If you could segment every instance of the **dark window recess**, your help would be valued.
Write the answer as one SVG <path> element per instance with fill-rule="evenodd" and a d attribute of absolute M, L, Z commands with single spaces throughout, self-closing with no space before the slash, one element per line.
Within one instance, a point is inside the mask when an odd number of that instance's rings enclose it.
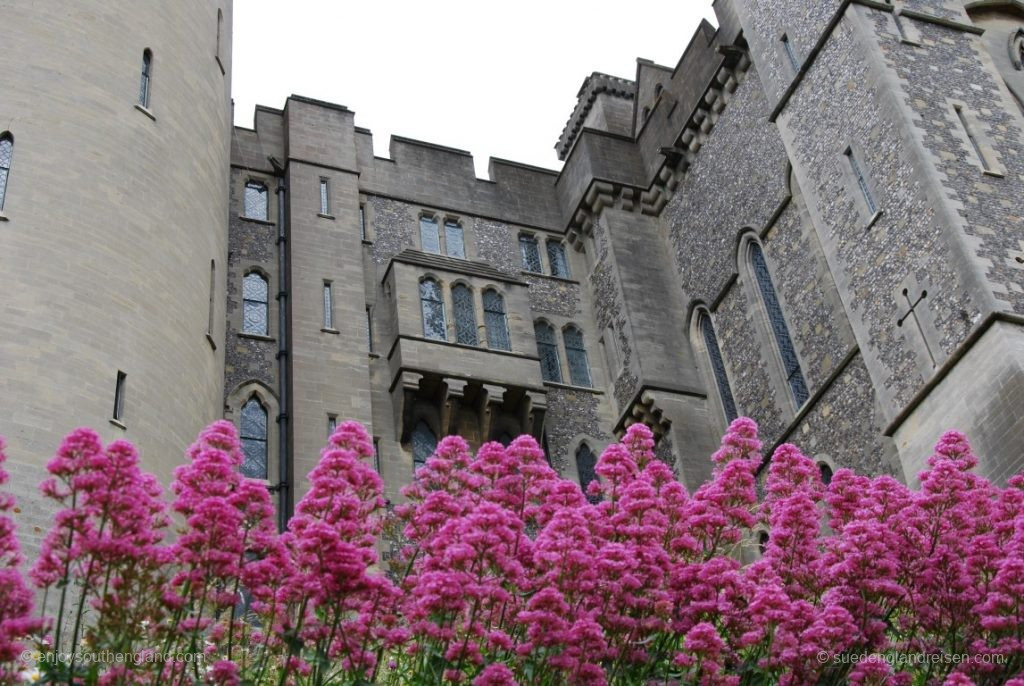
<path fill-rule="evenodd" d="M 437 446 L 437 439 L 435 434 L 425 422 L 421 420 L 417 424 L 413 430 L 411 438 L 413 456 L 414 470 L 424 466 L 429 458 L 432 456 Z"/>
<path fill-rule="evenodd" d="M 707 314 L 702 314 L 700 320 L 700 328 L 710 360 L 713 373 L 727 419 L 730 423 L 737 418 L 738 414 L 727 376 L 724 362 L 712 321 Z"/>
<path fill-rule="evenodd" d="M 575 455 L 580 483 L 581 488 L 589 501 L 596 502 L 601 499 L 596 496 L 587 495 L 589 484 L 597 479 L 596 470 L 597 459 L 594 453 L 586 443 L 582 443 L 578 448 Z"/>

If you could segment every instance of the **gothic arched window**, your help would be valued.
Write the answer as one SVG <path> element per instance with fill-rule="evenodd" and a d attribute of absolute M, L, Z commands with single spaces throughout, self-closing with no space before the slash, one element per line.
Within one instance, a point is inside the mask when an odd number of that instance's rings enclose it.
<path fill-rule="evenodd" d="M 595 468 L 596 468 L 597 459 L 594 453 L 586 443 L 582 443 L 577 450 L 575 456 L 580 483 L 582 490 L 586 495 L 589 484 L 597 479 Z M 589 501 L 594 502 L 599 498 L 587 495 Z"/>
<path fill-rule="evenodd" d="M 244 191 L 244 203 L 245 217 L 264 221 L 268 219 L 268 191 L 267 186 L 262 183 L 255 181 L 251 181 L 246 183 Z"/>
<path fill-rule="evenodd" d="M 483 304 L 488 344 L 489 349 L 510 351 L 510 342 L 504 298 L 496 291 L 492 289 L 483 291 Z"/>
<path fill-rule="evenodd" d="M 725 368 L 724 362 L 710 315 L 706 312 L 701 312 L 698 324 L 709 358 L 711 368 L 727 420 L 731 422 L 737 418 L 738 414 Z"/>
<path fill-rule="evenodd" d="M 507 432 L 503 432 L 497 439 L 503 446 L 507 448 L 511 443 L 515 439 L 513 439 L 512 435 Z"/>
<path fill-rule="evenodd" d="M 777 344 L 778 350 L 782 360 L 784 375 L 798 407 L 803 405 L 809 398 L 807 387 L 770 273 L 767 263 L 760 245 L 753 241 L 749 243 L 748 254 L 752 270 L 758 286 L 772 332 Z"/>
<path fill-rule="evenodd" d="M 442 293 L 440 284 L 432 278 L 425 278 L 420 283 L 420 292 L 423 320 L 424 337 L 439 340 L 447 340 L 447 333 L 444 306 L 442 299 Z"/>
<path fill-rule="evenodd" d="M 456 342 L 460 344 L 474 346 L 478 344 L 474 302 L 472 291 L 465 284 L 457 284 L 452 289 L 452 296 L 456 335 Z"/>
<path fill-rule="evenodd" d="M 592 384 L 588 360 L 582 332 L 574 326 L 570 326 L 563 330 L 563 335 L 571 383 L 577 386 L 590 387 Z"/>
<path fill-rule="evenodd" d="M 562 382 L 557 342 L 555 330 L 551 325 L 544 322 L 536 322 L 534 327 L 543 380 L 558 383 Z"/>
<path fill-rule="evenodd" d="M 260 273 L 251 272 L 243 278 L 243 333 L 268 336 L 268 325 L 269 289 L 268 282 Z"/>
<path fill-rule="evenodd" d="M 255 395 L 247 401 L 241 410 L 241 442 L 244 455 L 244 460 L 240 470 L 243 476 L 259 479 L 268 479 L 268 448 L 267 444 L 268 422 L 268 414 L 266 409 Z"/>
<path fill-rule="evenodd" d="M 142 63 L 139 96 L 139 105 L 145 108 L 149 107 L 150 101 L 152 72 L 152 66 L 153 58 L 152 51 L 147 48 L 144 50 Z"/>
<path fill-rule="evenodd" d="M 5 132 L 0 135 L 0 210 L 3 209 L 9 173 L 13 152 L 13 138 L 10 132 Z"/>
<path fill-rule="evenodd" d="M 560 242 L 550 240 L 546 243 L 546 247 L 551 275 L 563 278 L 569 278 L 570 274 L 566 252 L 564 245 Z"/>
<path fill-rule="evenodd" d="M 413 456 L 414 469 L 424 466 L 436 449 L 437 445 L 437 437 L 425 421 L 420 420 L 416 425 L 412 433 L 411 440 Z"/>
<path fill-rule="evenodd" d="M 527 271 L 539 273 L 542 271 L 540 255 L 536 238 L 530 235 L 523 235 L 519 236 L 519 241 L 522 259 L 522 268 Z"/>

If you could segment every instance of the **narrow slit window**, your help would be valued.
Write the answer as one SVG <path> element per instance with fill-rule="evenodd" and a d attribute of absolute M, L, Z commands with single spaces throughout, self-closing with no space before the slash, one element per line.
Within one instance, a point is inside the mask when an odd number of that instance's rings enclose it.
<path fill-rule="evenodd" d="M 323 215 L 330 215 L 329 182 L 327 178 L 321 177 L 319 181 L 320 195 L 320 213 Z"/>
<path fill-rule="evenodd" d="M 152 73 L 153 57 L 152 50 L 146 49 L 143 53 L 139 94 L 139 105 L 148 109 L 150 102 Z"/>
<path fill-rule="evenodd" d="M 421 251 L 440 255 L 441 252 L 437 219 L 425 216 L 420 218 L 420 227 Z"/>
<path fill-rule="evenodd" d="M 521 235 L 519 239 L 522 261 L 522 268 L 530 272 L 541 273 L 542 271 L 540 255 L 536 238 L 528 235 Z"/>
<path fill-rule="evenodd" d="M 850 168 L 866 206 L 869 215 L 873 215 L 877 213 L 878 207 L 862 167 L 855 154 L 852 148 L 847 150 L 846 155 Z"/>
<path fill-rule="evenodd" d="M 214 327 L 215 300 L 216 290 L 216 265 L 215 260 L 211 260 L 210 265 L 209 295 L 208 312 L 208 319 L 207 334 L 212 336 Z"/>
<path fill-rule="evenodd" d="M 114 402 L 113 413 L 112 418 L 117 421 L 123 421 L 125 408 L 126 372 L 118 371 L 116 376 Z"/>
<path fill-rule="evenodd" d="M 373 440 L 373 446 L 374 450 L 373 463 L 375 471 L 379 474 L 381 469 L 380 458 L 380 439 L 375 437 Z"/>
<path fill-rule="evenodd" d="M 767 313 L 768 319 L 783 365 L 783 370 L 788 384 L 798 407 L 802 406 L 809 398 L 807 387 L 771 276 L 762 249 L 758 243 L 751 241 L 748 253 L 754 275 Z"/>
<path fill-rule="evenodd" d="M 366 220 L 365 209 L 365 205 L 360 203 L 359 208 L 360 236 L 362 240 L 367 240 Z"/>
<path fill-rule="evenodd" d="M 452 289 L 452 300 L 454 313 L 456 334 L 456 342 L 463 345 L 475 346 L 478 344 L 477 327 L 475 316 L 475 307 L 472 290 L 463 284 L 457 284 Z"/>
<path fill-rule="evenodd" d="M 327 421 L 327 435 L 329 439 L 334 433 L 337 427 L 337 419 L 336 415 L 328 414 Z"/>
<path fill-rule="evenodd" d="M 962 128 L 966 135 L 979 162 L 985 171 L 991 171 L 991 168 L 971 124 L 961 105 L 954 105 L 954 109 Z"/>
<path fill-rule="evenodd" d="M 8 132 L 4 132 L 0 137 L 0 210 L 3 210 L 13 151 L 13 136 Z"/>
<path fill-rule="evenodd" d="M 427 278 L 420 282 L 420 292 L 424 332 L 425 338 L 447 341 L 447 331 L 441 287 L 437 281 L 431 278 Z"/>
<path fill-rule="evenodd" d="M 221 61 L 221 45 L 223 25 L 223 14 L 222 10 L 218 8 L 217 13 L 216 40 L 216 47 L 215 56 L 218 61 Z"/>
<path fill-rule="evenodd" d="M 240 436 L 244 458 L 241 470 L 242 476 L 258 479 L 268 479 L 268 411 L 258 398 L 252 396 L 241 409 L 241 429 Z"/>
<path fill-rule="evenodd" d="M 562 379 L 555 330 L 552 326 L 544 322 L 537 322 L 534 326 L 539 358 L 541 367 L 542 379 L 550 382 L 561 383 Z"/>
<path fill-rule="evenodd" d="M 329 281 L 324 281 L 323 286 L 324 323 L 323 326 L 328 329 L 333 329 L 333 302 L 332 283 Z"/>
<path fill-rule="evenodd" d="M 269 308 L 269 283 L 260 273 L 252 272 L 243 277 L 243 333 L 268 336 Z"/>
<path fill-rule="evenodd" d="M 563 335 L 571 383 L 576 386 L 591 387 L 592 384 L 588 359 L 582 332 L 574 326 L 570 326 L 563 331 Z"/>
<path fill-rule="evenodd" d="M 796 53 L 795 48 L 787 34 L 783 34 L 781 40 L 785 53 L 794 72 L 798 72 L 800 68 L 800 61 Z"/>
<path fill-rule="evenodd" d="M 505 303 L 503 296 L 492 288 L 483 292 L 483 304 L 488 345 L 490 349 L 507 351 L 511 350 Z"/>
<path fill-rule="evenodd" d="M 267 186 L 258 182 L 251 181 L 246 184 L 244 192 L 244 208 L 246 217 L 266 221 L 268 218 L 268 202 L 269 196 Z"/>
<path fill-rule="evenodd" d="M 446 252 L 448 256 L 464 259 L 466 258 L 464 239 L 464 232 L 462 227 L 457 221 L 445 221 L 445 238 Z"/>
<path fill-rule="evenodd" d="M 731 422 L 737 418 L 738 414 L 726 371 L 724 362 L 711 318 L 704 312 L 700 317 L 699 326 L 707 351 L 712 371 L 727 420 Z"/>
<path fill-rule="evenodd" d="M 563 278 L 569 278 L 570 274 L 566 252 L 564 245 L 560 242 L 552 241 L 548 241 L 546 247 L 551 275 Z"/>
<path fill-rule="evenodd" d="M 373 339 L 372 311 L 370 306 L 366 306 L 365 311 L 365 316 L 366 338 L 368 352 L 374 352 Z"/>

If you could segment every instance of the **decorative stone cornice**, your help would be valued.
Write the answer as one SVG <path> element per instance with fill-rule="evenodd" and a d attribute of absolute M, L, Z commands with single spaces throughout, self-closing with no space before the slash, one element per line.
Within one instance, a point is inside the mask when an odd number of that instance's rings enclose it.
<path fill-rule="evenodd" d="M 594 224 L 603 209 L 607 207 L 638 212 L 651 216 L 658 216 L 671 199 L 740 83 L 744 81 L 751 64 L 748 52 L 741 45 L 719 49 L 725 58 L 700 99 L 673 145 L 662 147 L 660 151 L 665 159 L 647 189 L 595 179 L 581 200 L 567 228 L 567 238 L 574 247 L 581 250 L 584 236 L 590 235 Z"/>

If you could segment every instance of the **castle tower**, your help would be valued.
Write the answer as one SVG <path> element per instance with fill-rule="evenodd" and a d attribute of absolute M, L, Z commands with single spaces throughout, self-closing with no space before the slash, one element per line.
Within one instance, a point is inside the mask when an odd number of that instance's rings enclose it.
<path fill-rule="evenodd" d="M 221 415 L 229 154 L 230 106 L 231 0 L 184 0 L 168 3 L 116 0 L 36 3 L 25 0 L 3 0 L 4 49 L 0 54 L 0 167 L 0 303 L 0 434 L 8 438 L 8 467 L 23 510 L 19 525 L 30 551 L 49 517 L 34 488 L 63 434 L 78 426 L 95 427 L 106 441 L 126 437 L 138 447 L 145 467 L 166 483 L 198 429 Z"/>

